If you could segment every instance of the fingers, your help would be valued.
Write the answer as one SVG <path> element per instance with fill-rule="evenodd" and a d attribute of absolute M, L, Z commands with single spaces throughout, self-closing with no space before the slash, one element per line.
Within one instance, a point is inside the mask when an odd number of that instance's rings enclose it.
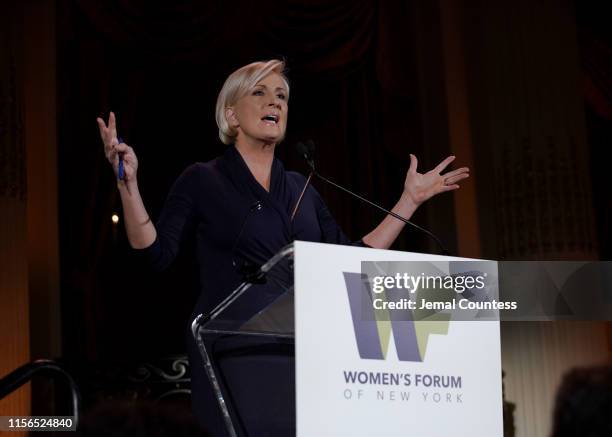
<path fill-rule="evenodd" d="M 469 174 L 469 168 L 467 167 L 463 167 L 446 173 L 443 175 L 442 176 L 446 179 L 458 175 L 458 174 L 467 173 Z"/>
<path fill-rule="evenodd" d="M 118 155 L 123 155 L 124 159 L 128 158 L 135 157 L 134 151 L 131 147 L 124 143 L 120 143 L 118 144 L 113 144 L 108 147 L 106 155 L 109 161 L 114 164 L 116 160 Z M 115 138 L 114 142 L 118 141 Z"/>
<path fill-rule="evenodd" d="M 137 158 L 134 152 L 133 148 L 124 143 L 120 143 L 114 148 L 119 155 L 123 158 L 125 163 L 129 163 L 133 165 L 137 165 Z"/>
<path fill-rule="evenodd" d="M 417 171 L 418 161 L 415 155 L 411 154 L 410 155 L 410 163 L 408 171 L 411 172 L 415 172 Z"/>
<path fill-rule="evenodd" d="M 120 146 L 116 137 L 113 137 L 109 142 L 105 142 L 105 152 L 108 159 L 112 162 L 113 156 L 118 153 L 122 153 L 125 152 L 124 148 L 130 146 L 125 145 L 124 143 L 122 147 L 118 147 Z"/>
<path fill-rule="evenodd" d="M 444 181 L 446 186 L 453 185 L 454 185 L 461 180 L 465 179 L 469 177 L 469 173 L 460 173 L 462 174 L 457 174 L 453 176 L 449 177 L 448 178 L 446 174 Z"/>
<path fill-rule="evenodd" d="M 100 116 L 96 119 L 99 129 L 100 135 L 105 147 L 105 153 L 108 159 L 112 162 L 114 153 L 117 153 L 113 150 L 118 143 L 117 137 L 116 122 L 115 114 L 111 111 L 109 115 L 108 126 Z"/>
<path fill-rule="evenodd" d="M 453 154 L 445 159 L 439 164 L 435 167 L 434 171 L 438 173 L 441 173 L 449 164 L 455 160 L 455 156 Z"/>
<path fill-rule="evenodd" d="M 109 132 L 104 120 L 99 117 L 96 120 L 98 125 L 100 136 L 104 145 L 105 145 L 105 149 L 109 146 L 108 135 L 109 137 Z"/>
<path fill-rule="evenodd" d="M 456 184 L 452 184 L 454 185 L 444 185 L 440 190 L 440 192 L 444 192 L 456 190 L 460 188 L 460 186 Z"/>
<path fill-rule="evenodd" d="M 114 114 L 112 112 L 109 118 L 109 122 L 108 127 L 103 119 L 99 117 L 96 119 L 99 129 L 100 135 L 105 147 L 105 153 L 108 155 L 113 146 L 117 143 L 116 136 L 116 128 L 111 129 L 115 124 Z"/>
<path fill-rule="evenodd" d="M 113 149 L 111 153 L 109 154 L 108 159 L 116 173 L 117 173 L 118 167 L 119 165 L 120 155 L 117 151 Z"/>
<path fill-rule="evenodd" d="M 116 119 L 114 112 L 111 111 L 109 115 L 108 124 L 105 124 L 104 120 L 99 117 L 96 119 L 99 129 L 101 137 L 104 143 L 106 157 L 113 167 L 117 176 L 119 173 L 119 161 L 123 160 L 123 179 L 127 180 L 135 177 L 138 161 L 136 156 L 132 148 L 123 142 L 120 142 L 117 136 Z"/>
<path fill-rule="evenodd" d="M 138 163 L 137 158 L 131 147 L 124 143 L 121 143 L 113 147 L 112 156 L 110 160 L 116 173 L 119 177 L 120 172 L 119 169 L 119 163 L 121 159 L 123 162 L 123 176 L 122 178 L 126 180 L 131 178 L 135 173 Z"/>
<path fill-rule="evenodd" d="M 107 128 L 102 118 L 98 117 L 96 120 L 99 128 L 100 135 L 103 139 L 104 138 Z"/>
<path fill-rule="evenodd" d="M 112 139 L 116 139 L 117 138 L 116 121 L 115 114 L 111 110 L 109 117 L 109 123 L 108 125 Z"/>
<path fill-rule="evenodd" d="M 124 143 L 120 143 L 116 145 L 115 144 L 114 148 L 117 152 L 122 153 L 132 153 L 133 151 L 133 149 L 131 147 Z"/>

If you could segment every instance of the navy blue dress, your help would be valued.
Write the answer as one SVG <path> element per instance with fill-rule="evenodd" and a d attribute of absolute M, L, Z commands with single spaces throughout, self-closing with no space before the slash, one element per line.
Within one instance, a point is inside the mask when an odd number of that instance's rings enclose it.
<path fill-rule="evenodd" d="M 157 223 L 157 238 L 150 247 L 137 251 L 155 270 L 162 270 L 174 260 L 182 240 L 195 237 L 201 290 L 193 315 L 209 312 L 242 282 L 243 276 L 236 267 L 244 262 L 259 266 L 292 241 L 298 240 L 339 244 L 351 244 L 331 215 L 317 191 L 311 185 L 307 189 L 294 220 L 289 219 L 306 180 L 303 175 L 285 170 L 279 159 L 275 158 L 272 167 L 269 193 L 259 184 L 234 146 L 229 146 L 224 155 L 206 163 L 196 163 L 187 168 L 172 187 Z M 293 389 L 292 354 L 286 354 L 282 346 L 276 353 L 274 348 L 263 347 L 267 352 L 250 361 L 246 359 L 238 366 L 235 360 L 228 360 L 227 371 L 228 379 L 234 378 L 233 386 L 243 387 L 235 397 L 260 399 L 260 411 L 246 413 L 242 426 L 249 430 L 248 435 L 264 436 L 289 435 L 295 419 Z M 192 372 L 192 406 L 197 417 L 214 436 L 226 436 L 220 413 L 202 366 L 201 358 L 189 331 L 188 348 Z M 262 372 L 274 377 L 267 380 Z"/>

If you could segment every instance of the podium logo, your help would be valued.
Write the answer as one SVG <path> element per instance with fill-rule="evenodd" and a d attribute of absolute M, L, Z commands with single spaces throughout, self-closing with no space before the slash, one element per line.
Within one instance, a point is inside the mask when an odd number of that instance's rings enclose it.
<path fill-rule="evenodd" d="M 360 358 L 367 359 L 386 360 L 388 353 L 390 340 L 392 331 L 398 359 L 402 361 L 422 362 L 425 358 L 429 336 L 433 334 L 447 335 L 449 323 L 448 319 L 421 321 L 415 321 L 410 317 L 411 313 L 407 310 L 403 313 L 400 321 L 396 313 L 385 310 L 374 310 L 371 299 L 373 295 L 367 275 L 360 273 L 343 272 L 348 295 L 354 330 Z"/>

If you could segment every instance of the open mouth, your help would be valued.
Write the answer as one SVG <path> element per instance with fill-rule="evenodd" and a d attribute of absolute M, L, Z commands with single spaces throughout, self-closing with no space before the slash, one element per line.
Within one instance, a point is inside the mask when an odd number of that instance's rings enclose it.
<path fill-rule="evenodd" d="M 262 117 L 262 120 L 267 123 L 276 125 L 277 124 L 279 120 L 279 116 L 274 114 L 269 114 Z"/>

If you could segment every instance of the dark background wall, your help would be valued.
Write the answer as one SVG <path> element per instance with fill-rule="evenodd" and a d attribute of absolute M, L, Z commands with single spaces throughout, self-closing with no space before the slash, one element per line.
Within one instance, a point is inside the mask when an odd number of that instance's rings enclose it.
<path fill-rule="evenodd" d="M 274 2 L 263 9 L 251 2 L 224 3 L 216 2 L 110 2 L 79 1 L 58 3 L 59 127 L 59 196 L 61 232 L 65 353 L 96 359 L 106 356 L 183 351 L 182 337 L 197 290 L 190 247 L 185 247 L 181 258 L 170 271 L 155 277 L 138 270 L 131 258 L 122 225 L 114 227 L 109 216 L 121 208 L 111 171 L 104 158 L 94 119 L 112 110 L 117 114 L 119 135 L 136 150 L 140 163 L 139 180 L 145 203 L 152 217 L 157 217 L 172 181 L 193 161 L 207 161 L 222 153 L 225 147 L 218 139 L 214 115 L 215 98 L 226 76 L 240 66 L 258 59 L 285 58 L 292 87 L 288 134 L 278 153 L 289 169 L 306 170 L 291 147 L 296 141 L 312 138 L 317 142 L 320 170 L 331 178 L 390 207 L 400 195 L 410 152 L 422 157 L 422 165 L 430 167 L 449 153 L 445 127 L 443 88 L 436 85 L 436 69 L 426 83 L 434 92 L 426 98 L 436 105 L 434 147 L 424 147 L 420 88 L 414 43 L 416 6 L 405 2 L 344 1 L 332 2 Z M 317 186 L 346 232 L 356 240 L 367 233 L 382 217 L 326 186 Z M 437 209 L 446 211 L 434 228 L 456 252 L 452 198 L 448 195 L 432 201 Z M 418 251 L 429 251 L 428 241 L 408 230 L 396 247 Z M 425 40 L 423 52 L 436 59 L 440 37 Z M 426 221 L 425 213 L 418 212 L 416 220 Z M 429 6 L 418 14 L 435 13 Z"/>

